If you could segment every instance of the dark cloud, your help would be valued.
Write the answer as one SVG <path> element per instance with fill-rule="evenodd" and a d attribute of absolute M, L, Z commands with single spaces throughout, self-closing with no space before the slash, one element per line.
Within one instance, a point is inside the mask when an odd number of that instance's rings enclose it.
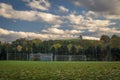
<path fill-rule="evenodd" d="M 85 7 L 90 10 L 93 11 L 100 13 L 101 13 L 108 16 L 108 15 L 112 15 L 112 18 L 114 14 L 114 18 L 116 14 L 116 16 L 120 16 L 120 0 L 74 0 L 73 3 L 78 6 L 81 6 Z"/>

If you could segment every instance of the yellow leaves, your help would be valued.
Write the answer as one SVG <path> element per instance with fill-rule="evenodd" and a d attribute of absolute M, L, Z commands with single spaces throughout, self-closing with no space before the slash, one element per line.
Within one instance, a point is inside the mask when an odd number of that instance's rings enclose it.
<path fill-rule="evenodd" d="M 76 46 L 77 52 L 81 51 L 79 50 L 83 48 L 79 45 Z"/>
<path fill-rule="evenodd" d="M 19 46 L 18 44 L 17 49 L 19 52 L 22 50 L 22 46 L 20 45 Z"/>
<path fill-rule="evenodd" d="M 57 43 L 58 44 L 54 44 L 53 46 L 56 50 L 57 49 L 61 47 L 61 44 Z"/>
<path fill-rule="evenodd" d="M 42 43 L 43 42 L 39 39 L 33 39 L 32 42 L 33 43 L 38 46 L 41 42 Z"/>

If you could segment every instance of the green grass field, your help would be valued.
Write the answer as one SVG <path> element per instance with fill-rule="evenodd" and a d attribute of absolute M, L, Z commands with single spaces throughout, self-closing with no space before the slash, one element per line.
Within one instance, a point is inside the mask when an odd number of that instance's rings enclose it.
<path fill-rule="evenodd" d="M 30 61 L 0 61 L 0 80 L 120 80 L 120 62 L 48 62 Z"/>

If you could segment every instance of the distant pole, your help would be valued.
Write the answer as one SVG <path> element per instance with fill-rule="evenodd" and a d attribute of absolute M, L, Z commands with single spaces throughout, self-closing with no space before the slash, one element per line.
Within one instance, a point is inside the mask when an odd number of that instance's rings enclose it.
<path fill-rule="evenodd" d="M 17 43 L 15 43 L 15 61 L 17 58 L 16 59 L 17 52 L 16 54 L 17 50 Z"/>
<path fill-rule="evenodd" d="M 8 61 L 8 44 L 6 42 L 6 58 Z"/>
<path fill-rule="evenodd" d="M 88 60 L 86 59 L 86 55 L 84 55 L 84 61 Z"/>
<path fill-rule="evenodd" d="M 82 60 L 84 60 L 85 50 L 83 48 L 82 55 Z"/>
<path fill-rule="evenodd" d="M 55 55 L 54 60 L 55 62 L 57 59 L 57 57 L 56 59 L 57 55 Z"/>
<path fill-rule="evenodd" d="M 31 59 L 31 55 L 32 53 L 33 55 L 33 50 L 31 45 L 31 53 L 29 56 L 29 62 Z"/>
<path fill-rule="evenodd" d="M 69 61 L 72 61 L 72 56 L 71 55 L 67 55 L 69 56 Z"/>
<path fill-rule="evenodd" d="M 50 54 L 50 61 L 53 61 L 53 57 L 51 53 Z"/>
<path fill-rule="evenodd" d="M 8 47 L 7 50 L 7 60 L 9 60 L 8 53 Z"/>
<path fill-rule="evenodd" d="M 7 60 L 9 60 L 8 54 L 9 55 L 7 52 Z"/>
<path fill-rule="evenodd" d="M 14 57 L 14 61 L 16 58 L 16 48 L 14 48 L 15 52 Z"/>
<path fill-rule="evenodd" d="M 1 44 L 0 46 L 0 55 L 1 53 Z"/>
<path fill-rule="evenodd" d="M 108 60 L 112 61 L 111 50 L 111 46 L 109 44 L 109 55 L 110 59 Z"/>
<path fill-rule="evenodd" d="M 32 52 L 32 46 L 31 48 L 31 54 Z"/>
<path fill-rule="evenodd" d="M 79 35 L 79 39 L 82 40 L 82 35 Z"/>
<path fill-rule="evenodd" d="M 48 50 L 47 48 L 47 55 L 49 51 L 49 41 L 47 39 L 47 46 Z"/>
<path fill-rule="evenodd" d="M 1 55 L 1 44 L 0 46 L 0 57 Z M 1 61 L 1 56 L 0 59 Z"/>

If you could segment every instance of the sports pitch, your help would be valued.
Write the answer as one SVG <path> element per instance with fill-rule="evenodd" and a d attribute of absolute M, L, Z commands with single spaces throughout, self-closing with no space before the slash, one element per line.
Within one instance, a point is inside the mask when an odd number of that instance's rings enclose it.
<path fill-rule="evenodd" d="M 120 80 L 120 62 L 50 62 L 32 61 L 0 61 L 0 80 Z"/>

